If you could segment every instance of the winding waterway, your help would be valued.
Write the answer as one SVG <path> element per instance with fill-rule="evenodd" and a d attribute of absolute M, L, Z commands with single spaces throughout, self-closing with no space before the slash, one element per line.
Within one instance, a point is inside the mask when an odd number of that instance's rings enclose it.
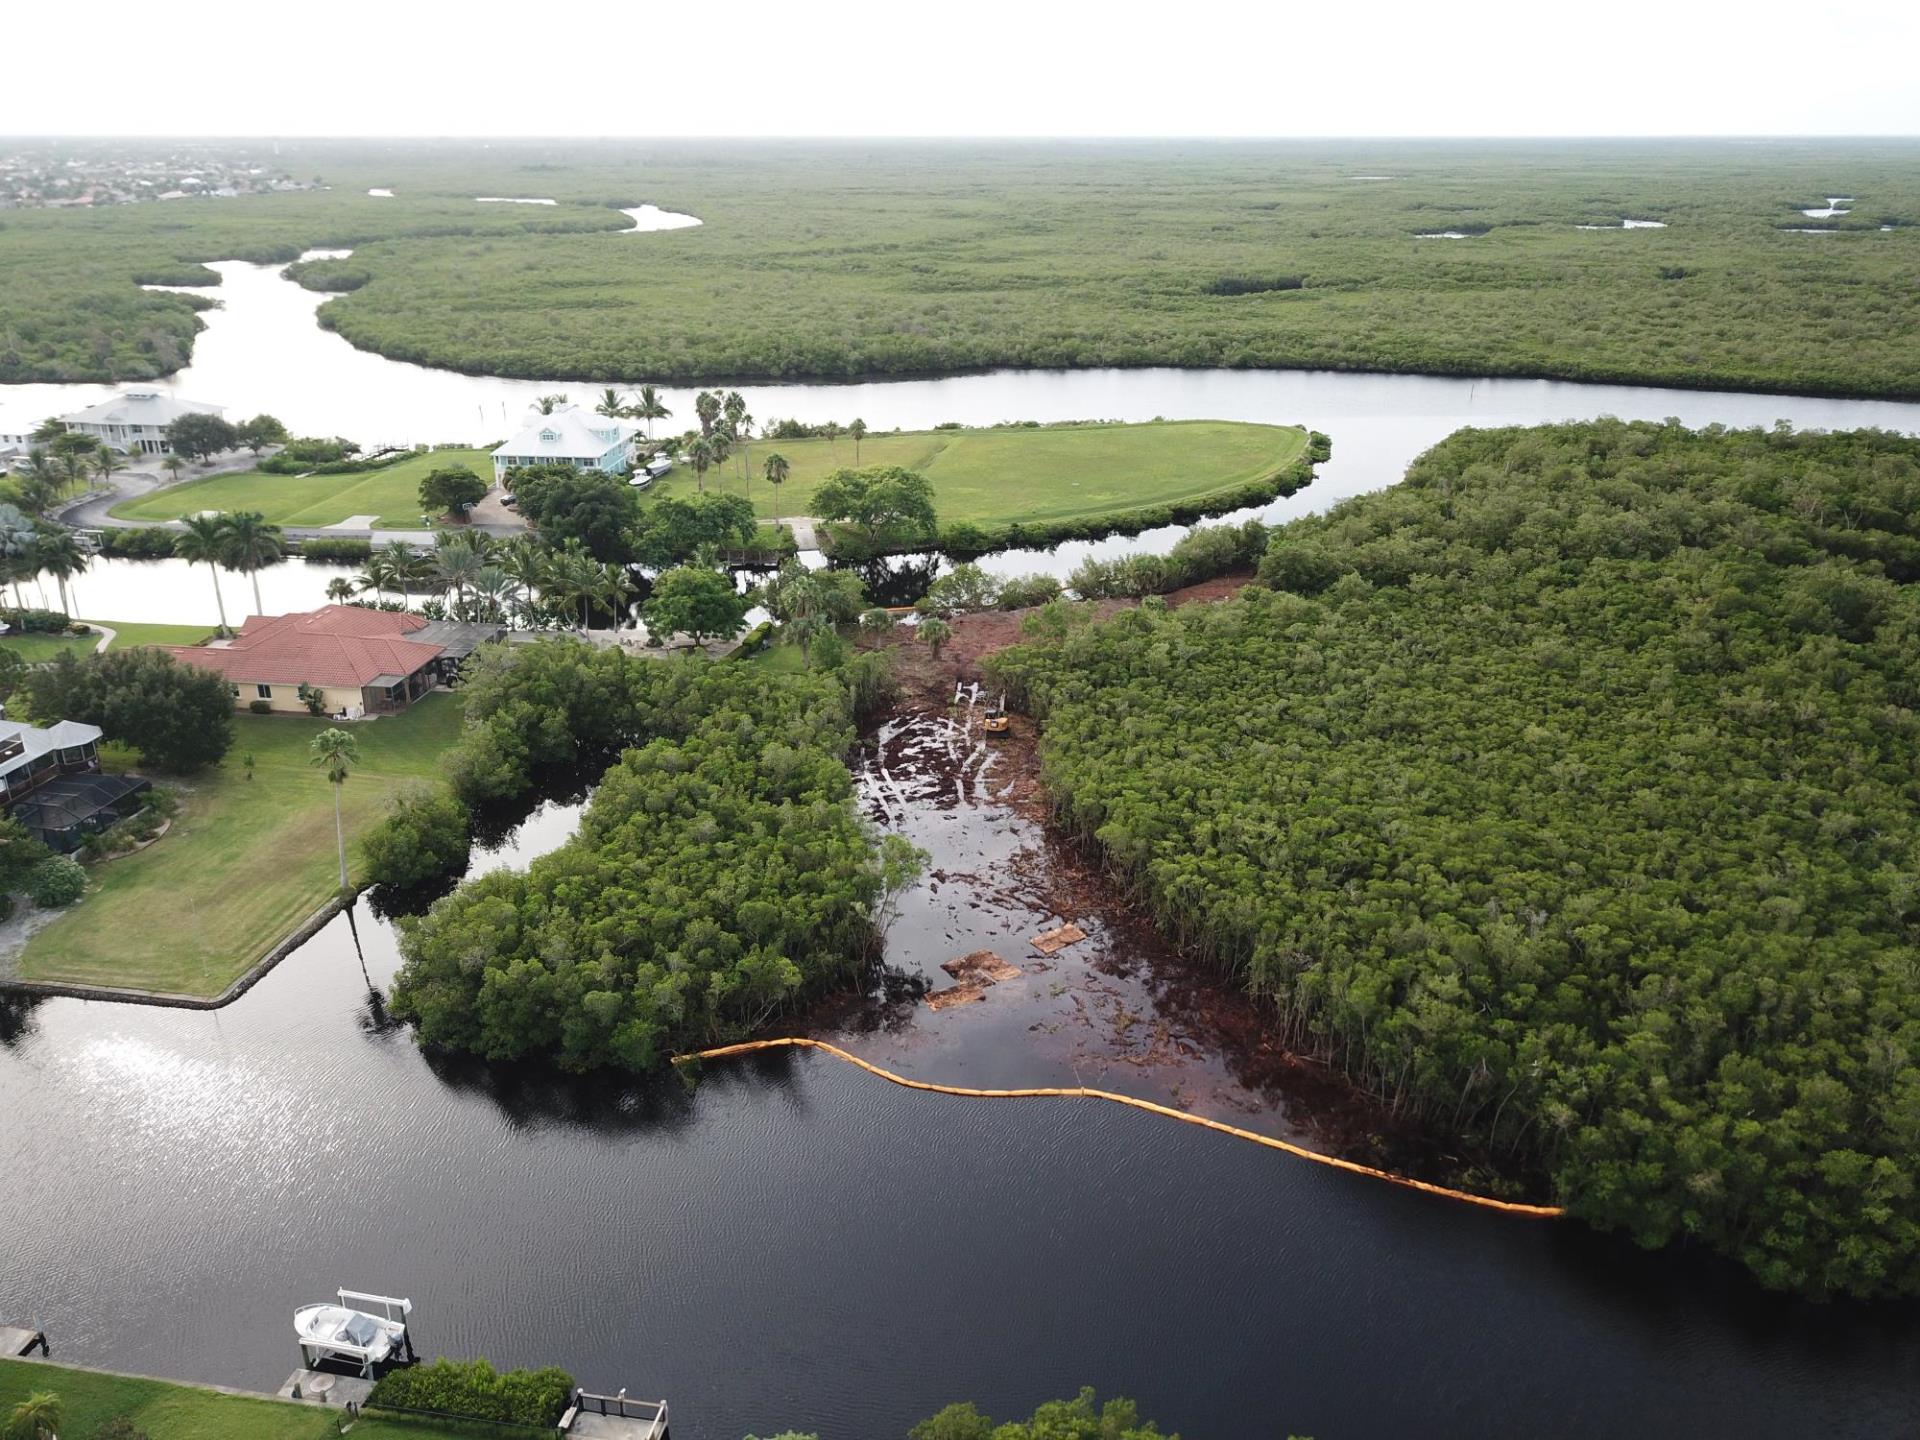
<path fill-rule="evenodd" d="M 59 1359 L 270 1389 L 294 1366 L 289 1311 L 344 1284 L 413 1296 L 425 1349 L 518 1364 L 565 1363 L 587 1384 L 670 1397 L 680 1440 L 729 1440 L 799 1424 L 834 1437 L 887 1437 L 959 1397 L 1006 1416 L 1085 1383 L 1134 1394 L 1165 1424 L 1199 1440 L 1275 1435 L 1894 1435 L 1920 1426 L 1920 1326 L 1911 1307 L 1810 1306 L 1762 1295 L 1729 1267 L 1680 1252 L 1649 1256 L 1575 1226 L 1514 1221 L 1312 1167 L 1214 1135 L 1094 1103 L 970 1101 L 905 1092 L 828 1060 L 794 1055 L 711 1069 L 698 1086 L 580 1081 L 425 1058 L 379 1007 L 397 961 L 392 930 L 363 904 L 330 925 L 232 1007 L 204 1014 L 60 999 L 0 1007 L 0 1315 L 48 1327 Z M 1335 458 L 1312 488 L 1261 513 L 1283 519 L 1395 481 L 1413 456 L 1455 428 L 1597 415 L 1920 431 L 1920 405 L 1617 387 L 1294 372 L 1140 370 L 1012 373 L 861 385 L 745 387 L 756 417 L 864 418 L 876 428 L 994 420 L 1213 416 L 1308 423 L 1335 436 Z M 261 267 L 230 264 L 193 365 L 165 389 L 372 442 L 498 437 L 532 395 L 594 386 L 468 378 L 362 355 L 312 323 L 317 297 Z M 79 581 L 84 614 L 210 622 L 210 579 L 180 566 L 101 562 Z M 891 953 L 918 969 L 997 932 L 930 878 Z M 867 781 L 870 807 L 927 841 L 956 823 L 945 786 L 894 784 L 885 738 Z M 0 391 L 0 428 L 98 399 L 104 386 L 26 386 Z M 289 564 L 261 576 L 269 610 L 315 600 L 333 569 Z M 518 863 L 564 838 L 575 812 L 553 806 L 484 863 Z M 1011 823 L 953 847 L 959 863 L 1018 867 L 1029 839 Z M 998 1074 L 1023 1052 L 1005 1025 L 976 1067 Z M 921 1060 L 940 1059 L 980 1009 L 931 1032 Z M 1045 563 L 1067 569 L 1091 546 L 1067 546 Z"/>
<path fill-rule="evenodd" d="M 740 386 L 756 422 L 863 418 L 875 430 L 1025 420 L 1208 418 L 1307 424 L 1334 436 L 1334 453 L 1308 489 L 1232 518 L 1290 519 L 1398 481 L 1413 458 L 1457 429 L 1613 416 L 1657 420 L 1675 416 L 1689 425 L 1769 426 L 1782 419 L 1802 428 L 1880 427 L 1920 434 L 1920 404 L 1513 379 L 1474 379 L 1334 372 L 1154 368 L 1002 371 L 922 380 Z M 216 299 L 188 367 L 155 388 L 225 406 L 229 415 L 276 414 L 298 433 L 342 434 L 368 445 L 497 442 L 517 427 L 535 397 L 560 392 L 586 403 L 603 387 L 593 382 L 482 378 L 395 361 L 356 349 L 314 321 L 324 297 L 282 278 L 277 267 L 217 262 L 222 284 L 199 291 Z M 166 611 L 149 617 L 182 623 L 214 621 L 210 582 L 172 564 L 112 568 L 104 597 L 88 596 L 83 614 L 126 619 L 120 596 L 139 589 Z M 1167 550 L 1183 531 L 1171 527 L 1140 535 L 986 557 L 981 564 L 1004 575 L 1042 571 L 1065 577 L 1084 556 Z M 113 392 L 107 385 L 0 385 L 0 431 L 28 429 L 42 417 L 88 406 Z M 319 604 L 333 569 L 296 569 L 275 595 L 289 604 Z M 607 245 L 645 244 L 643 231 L 684 225 L 689 218 L 643 206 L 630 211 L 637 229 L 604 236 Z M 673 427 L 692 423 L 693 389 L 664 389 Z"/>

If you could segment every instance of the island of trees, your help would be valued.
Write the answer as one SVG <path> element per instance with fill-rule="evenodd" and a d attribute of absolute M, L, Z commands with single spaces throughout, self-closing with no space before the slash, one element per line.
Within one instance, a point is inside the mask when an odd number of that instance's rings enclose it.
<path fill-rule="evenodd" d="M 1769 1286 L 1812 1294 L 1905 1295 L 1920 1291 L 1920 1007 L 1914 984 L 1920 948 L 1920 590 L 1920 442 L 1884 433 L 1689 432 L 1676 425 L 1606 423 L 1458 434 L 1419 460 L 1404 484 L 1273 532 L 1254 588 L 1236 601 L 1169 612 L 1151 601 L 1102 625 L 1055 624 L 1053 637 L 998 656 L 998 676 L 1044 724 L 1043 769 L 1062 824 L 1097 845 L 1166 932 L 1279 1007 L 1301 1037 L 1399 1111 L 1474 1137 L 1511 1172 L 1536 1174 L 1577 1216 L 1655 1246 L 1690 1239 L 1736 1258 Z"/>

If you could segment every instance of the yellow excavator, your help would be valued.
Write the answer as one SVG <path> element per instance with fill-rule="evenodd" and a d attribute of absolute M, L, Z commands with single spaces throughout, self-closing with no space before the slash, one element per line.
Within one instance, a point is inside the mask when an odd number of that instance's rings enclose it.
<path fill-rule="evenodd" d="M 1004 692 L 999 701 L 989 707 L 984 714 L 983 723 L 983 731 L 988 736 L 997 736 L 1006 734 L 1010 727 L 1009 717 L 1005 709 Z"/>

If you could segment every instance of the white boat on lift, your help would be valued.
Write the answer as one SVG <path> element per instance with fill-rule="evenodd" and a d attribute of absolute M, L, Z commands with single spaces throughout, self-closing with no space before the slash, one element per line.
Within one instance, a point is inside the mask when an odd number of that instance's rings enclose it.
<path fill-rule="evenodd" d="M 337 1292 L 337 1303 L 316 1303 L 297 1308 L 294 1319 L 304 1364 L 312 1369 L 325 1359 L 344 1361 L 357 1367 L 362 1375 L 371 1379 L 376 1365 L 413 1356 L 406 1323 L 412 1307 L 409 1299 L 368 1294 L 343 1289 Z"/>

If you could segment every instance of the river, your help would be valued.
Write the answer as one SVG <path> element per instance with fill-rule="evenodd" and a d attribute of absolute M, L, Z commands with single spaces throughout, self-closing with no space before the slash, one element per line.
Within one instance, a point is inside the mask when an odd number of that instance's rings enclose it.
<path fill-rule="evenodd" d="M 1306 424 L 1334 437 L 1333 456 L 1305 491 L 1230 518 L 1290 519 L 1396 482 L 1417 455 L 1457 429 L 1615 416 L 1628 419 L 1678 418 L 1689 425 L 1769 426 L 1784 419 L 1801 428 L 1881 427 L 1920 434 L 1920 404 L 1511 379 L 1475 379 L 1337 372 L 1152 368 L 1000 371 L 935 379 L 739 387 L 756 422 L 864 418 L 874 430 L 1021 420 L 1204 418 Z M 278 267 L 216 262 L 222 283 L 199 292 L 217 299 L 188 367 L 154 388 L 225 406 L 230 418 L 272 412 L 298 433 L 340 434 L 368 444 L 497 443 L 518 426 L 532 399 L 556 392 L 589 403 L 600 385 L 566 380 L 503 381 L 399 362 L 358 350 L 314 322 L 323 297 L 281 277 Z M 213 623 L 211 582 L 173 564 L 95 565 L 106 586 L 82 590 L 87 616 Z M 1008 552 L 980 562 L 997 573 L 1069 573 L 1084 556 L 1167 550 L 1183 531 L 1172 527 L 1136 536 L 1065 544 L 1050 552 Z M 93 404 L 113 391 L 103 385 L 0 385 L 0 432 L 30 429 L 40 418 Z M 277 588 L 272 605 L 317 605 L 336 568 L 309 567 Z M 636 208 L 636 231 L 615 232 L 606 243 L 645 244 L 622 237 L 687 218 Z M 691 424 L 694 390 L 665 388 L 673 428 Z M 151 598 L 154 614 L 128 612 L 121 602 L 137 590 Z"/>
<path fill-rule="evenodd" d="M 393 930 L 364 902 L 329 925 L 229 1008 L 195 1012 L 60 999 L 0 1006 L 0 1312 L 50 1331 L 56 1359 L 270 1390 L 296 1365 L 290 1311 L 341 1286 L 411 1296 L 422 1349 L 519 1365 L 563 1364 L 590 1386 L 669 1398 L 679 1440 L 728 1440 L 798 1424 L 839 1440 L 887 1440 L 947 1402 L 968 1397 L 1003 1417 L 1085 1384 L 1132 1395 L 1191 1440 L 1259 1440 L 1290 1432 L 1331 1436 L 1890 1436 L 1920 1425 L 1920 1328 L 1909 1309 L 1805 1305 L 1762 1295 L 1729 1266 L 1682 1253 L 1647 1255 L 1571 1224 L 1515 1220 L 1306 1164 L 1239 1141 L 1091 1101 L 974 1101 L 905 1091 L 823 1057 L 787 1055 L 711 1066 L 694 1089 L 671 1077 L 639 1084 L 427 1058 L 380 1007 L 398 961 Z M 867 807 L 976 876 L 938 871 L 907 897 L 889 963 L 927 979 L 937 958 L 1031 926 L 1048 908 L 1017 895 L 1030 837 L 1016 818 L 908 764 L 892 724 L 864 747 L 860 770 Z M 940 1016 L 920 1045 L 895 1033 L 847 1041 L 921 1074 L 1019 1084 L 1086 1048 L 1037 1035 L 1026 1052 L 993 996 Z M 568 835 L 579 807 L 547 805 L 475 868 L 522 862 Z M 1116 1065 L 1087 1079 L 1139 1092 Z"/>

